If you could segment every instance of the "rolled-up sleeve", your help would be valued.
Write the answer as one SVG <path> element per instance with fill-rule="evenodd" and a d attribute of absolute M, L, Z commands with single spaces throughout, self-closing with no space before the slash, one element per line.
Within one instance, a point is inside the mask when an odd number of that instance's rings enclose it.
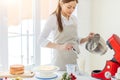
<path fill-rule="evenodd" d="M 55 16 L 50 16 L 46 22 L 46 23 L 41 33 L 40 34 L 38 42 L 41 47 L 45 47 L 50 41 L 48 38 L 54 27 L 55 21 L 54 22 L 55 18 L 54 20 Z"/>

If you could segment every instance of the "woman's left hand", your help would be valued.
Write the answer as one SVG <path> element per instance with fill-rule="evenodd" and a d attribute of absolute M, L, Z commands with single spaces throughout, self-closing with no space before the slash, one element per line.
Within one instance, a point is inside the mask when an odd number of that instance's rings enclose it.
<path fill-rule="evenodd" d="M 90 34 L 89 32 L 88 39 L 88 40 L 94 37 L 95 34 L 91 32 Z"/>
<path fill-rule="evenodd" d="M 92 33 L 88 33 L 90 34 L 86 37 L 80 40 L 80 44 L 84 43 L 85 42 L 94 37 L 94 33 L 90 32 Z"/>

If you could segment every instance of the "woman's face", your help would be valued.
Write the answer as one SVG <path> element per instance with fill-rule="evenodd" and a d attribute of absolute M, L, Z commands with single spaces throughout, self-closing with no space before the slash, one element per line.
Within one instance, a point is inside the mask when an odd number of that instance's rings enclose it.
<path fill-rule="evenodd" d="M 65 3 L 61 2 L 61 7 L 62 11 L 61 11 L 64 16 L 66 17 L 70 17 L 70 16 L 75 9 L 77 2 L 75 1 L 70 1 L 72 2 Z"/>

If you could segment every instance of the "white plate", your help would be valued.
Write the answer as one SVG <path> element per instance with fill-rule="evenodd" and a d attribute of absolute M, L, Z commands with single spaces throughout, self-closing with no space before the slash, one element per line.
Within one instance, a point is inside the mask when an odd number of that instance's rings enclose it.
<path fill-rule="evenodd" d="M 38 79 L 42 79 L 46 80 L 50 79 L 54 79 L 58 78 L 58 75 L 56 74 L 49 76 L 44 77 L 46 76 L 44 76 L 36 75 L 37 80 Z"/>

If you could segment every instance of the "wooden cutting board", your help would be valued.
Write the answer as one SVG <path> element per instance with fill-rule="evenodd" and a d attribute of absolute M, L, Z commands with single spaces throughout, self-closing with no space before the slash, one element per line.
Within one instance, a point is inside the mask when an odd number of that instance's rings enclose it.
<path fill-rule="evenodd" d="M 13 75 L 8 72 L 0 72 L 0 78 L 8 77 L 9 78 L 21 77 L 24 78 L 31 78 L 35 75 L 34 72 L 29 71 L 25 71 L 24 74 L 17 75 Z"/>

